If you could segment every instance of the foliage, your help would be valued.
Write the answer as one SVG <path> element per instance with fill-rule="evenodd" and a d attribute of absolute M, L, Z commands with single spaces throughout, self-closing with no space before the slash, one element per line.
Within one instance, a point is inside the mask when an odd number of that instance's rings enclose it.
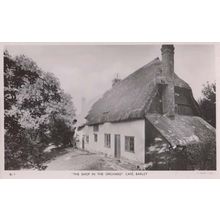
<path fill-rule="evenodd" d="M 216 83 L 210 83 L 208 82 L 204 85 L 203 86 L 202 93 L 203 97 L 199 99 L 198 103 L 199 103 L 200 108 L 202 112 L 202 114 L 205 120 L 210 123 L 213 127 L 216 127 Z"/>
<path fill-rule="evenodd" d="M 71 145 L 73 139 L 75 118 L 75 109 L 71 97 L 62 90 L 58 79 L 51 73 L 43 72 L 34 61 L 23 55 L 12 58 L 6 50 L 4 53 L 4 95 L 5 117 L 5 169 L 18 169 L 26 167 L 36 167 L 40 170 L 44 155 L 44 151 L 50 142 L 62 146 Z"/>
<path fill-rule="evenodd" d="M 193 145 L 189 146 L 186 151 L 187 161 L 187 169 L 190 170 L 216 170 L 216 143 L 209 143 L 211 144 L 207 144 Z"/>
<path fill-rule="evenodd" d="M 148 169 L 155 170 L 186 170 L 187 168 L 187 160 L 185 150 L 186 149 L 182 147 L 178 147 L 174 148 L 167 143 L 165 142 L 157 143 L 155 142 L 149 147 L 148 152 L 149 156 L 151 163 L 150 161 L 151 166 L 148 167 Z"/>
<path fill-rule="evenodd" d="M 197 144 L 185 146 L 181 146 L 171 147 L 168 143 L 164 141 L 162 137 L 156 137 L 149 147 L 147 152 L 148 162 L 146 168 L 152 170 L 216 170 L 216 143 L 204 144 Z"/>

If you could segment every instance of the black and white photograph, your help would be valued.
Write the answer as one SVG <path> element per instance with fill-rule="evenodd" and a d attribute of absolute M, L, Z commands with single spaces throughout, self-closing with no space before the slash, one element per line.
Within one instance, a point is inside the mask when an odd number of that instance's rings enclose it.
<path fill-rule="evenodd" d="M 216 171 L 216 88 L 215 65 L 215 44 L 152 43 L 132 44 L 97 44 L 93 43 L 83 44 L 12 44 L 4 45 L 4 164 L 4 171 L 31 171 L 35 172 L 58 171 L 104 171 L 136 172 L 140 173 L 159 171 Z"/>
<path fill-rule="evenodd" d="M 219 220 L 220 176 L 219 124 L 220 98 L 220 55 L 219 0 L 207 1 L 143 0 L 133 1 L 113 0 L 109 1 L 97 0 L 36 1 L 23 0 L 19 1 L 1 1 L 0 26 L 0 190 L 1 220 L 37 220 L 41 219 L 64 220 L 104 220 L 121 219 L 177 220 Z"/>

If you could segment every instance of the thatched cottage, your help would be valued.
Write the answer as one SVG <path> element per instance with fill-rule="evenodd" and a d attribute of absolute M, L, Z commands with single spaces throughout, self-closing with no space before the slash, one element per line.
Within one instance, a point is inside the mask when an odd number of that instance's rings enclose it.
<path fill-rule="evenodd" d="M 86 118 L 87 124 L 80 129 L 83 134 L 81 147 L 86 150 L 102 152 L 117 158 L 127 159 L 134 162 L 146 165 L 146 168 L 155 169 L 215 169 L 215 129 L 202 118 L 198 104 L 193 97 L 192 90 L 188 84 L 177 76 L 174 71 L 174 45 L 163 45 L 161 49 L 162 55 L 162 60 L 157 58 L 139 69 L 124 79 L 115 83 L 111 90 L 107 91 L 98 101 L 94 103 Z"/>

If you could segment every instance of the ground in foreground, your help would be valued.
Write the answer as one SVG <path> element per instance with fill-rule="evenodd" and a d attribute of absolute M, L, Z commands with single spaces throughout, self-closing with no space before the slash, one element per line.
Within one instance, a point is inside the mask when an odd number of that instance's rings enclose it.
<path fill-rule="evenodd" d="M 45 163 L 46 169 L 47 170 L 66 170 L 64 171 L 73 170 L 101 170 L 105 171 L 114 170 L 137 170 L 137 169 L 136 165 L 126 161 L 120 161 L 113 158 L 108 157 L 103 154 L 96 153 L 92 153 L 87 151 L 83 151 L 76 149 L 71 148 L 73 149 L 68 149 L 68 151 L 64 154 L 55 158 L 49 162 Z"/>

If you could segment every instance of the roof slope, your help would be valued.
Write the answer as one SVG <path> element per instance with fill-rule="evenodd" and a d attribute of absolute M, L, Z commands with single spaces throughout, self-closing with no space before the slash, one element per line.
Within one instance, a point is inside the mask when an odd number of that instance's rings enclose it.
<path fill-rule="evenodd" d="M 150 104 L 155 93 L 156 85 L 156 79 L 162 75 L 162 64 L 158 57 L 146 65 L 136 71 L 121 81 L 110 90 L 105 93 L 102 98 L 101 98 L 93 105 L 86 118 L 89 125 L 100 123 L 109 122 L 113 122 L 125 120 L 132 119 L 144 118 L 146 110 L 149 108 Z M 191 89 L 189 85 L 181 79 L 175 74 L 174 81 L 175 86 L 182 87 L 182 88 Z"/>
<path fill-rule="evenodd" d="M 204 120 L 202 118 L 195 116 L 190 116 L 176 115 L 174 119 L 171 119 L 163 115 L 155 114 L 150 114 L 146 115 L 146 117 L 151 123 L 167 140 L 172 146 L 184 146 L 202 143 L 204 144 L 209 143 L 214 143 L 215 141 L 215 129 Z"/>

